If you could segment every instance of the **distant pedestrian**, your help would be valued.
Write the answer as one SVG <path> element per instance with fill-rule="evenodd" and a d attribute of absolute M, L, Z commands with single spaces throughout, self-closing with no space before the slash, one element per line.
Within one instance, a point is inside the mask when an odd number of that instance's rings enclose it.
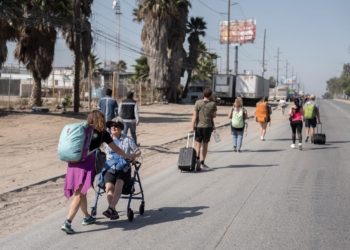
<path fill-rule="evenodd" d="M 139 109 L 137 101 L 133 100 L 134 92 L 130 91 L 128 91 L 126 97 L 120 104 L 118 111 L 119 116 L 123 119 L 124 123 L 124 127 L 123 134 L 127 135 L 129 128 L 132 137 L 134 141 L 137 146 L 140 146 L 140 143 L 137 142 L 136 130 L 136 126 L 140 125 L 139 124 Z"/>
<path fill-rule="evenodd" d="M 269 105 L 267 97 L 263 97 L 261 101 L 258 104 L 257 102 L 256 115 L 257 121 L 259 122 L 260 126 L 260 138 L 263 142 L 265 139 L 267 126 L 268 122 L 270 127 L 271 125 L 271 116 L 272 112 L 271 105 Z"/>
<path fill-rule="evenodd" d="M 83 161 L 75 163 L 69 163 L 67 169 L 64 185 L 64 194 L 68 199 L 74 195 L 74 197 L 69 210 L 67 218 L 60 229 L 70 235 L 76 232 L 71 228 L 71 224 L 75 216 L 79 209 L 81 210 L 84 217 L 82 223 L 84 225 L 95 223 L 96 219 L 88 213 L 87 207 L 87 191 L 91 186 L 95 177 L 95 154 L 92 153 Z M 104 115 L 99 110 L 93 110 L 87 118 L 87 123 L 93 126 L 94 130 L 89 147 L 89 151 L 92 151 L 100 147 L 103 142 L 107 143 L 110 148 L 116 153 L 121 156 L 132 161 L 134 160 L 134 156 L 130 156 L 127 154 L 119 147 L 115 144 L 109 133 L 106 132 L 105 119 Z"/>
<path fill-rule="evenodd" d="M 284 98 L 283 96 L 279 102 L 279 103 L 282 113 L 283 116 L 285 111 L 286 105 L 286 100 L 285 102 Z"/>
<path fill-rule="evenodd" d="M 296 131 L 298 134 L 298 138 L 299 142 L 298 146 L 299 150 L 302 150 L 302 131 L 303 123 L 302 119 L 303 115 L 303 110 L 300 105 L 299 102 L 300 101 L 296 98 L 294 101 L 294 105 L 290 108 L 289 114 L 290 118 L 290 123 L 292 131 L 292 139 L 293 143 L 290 147 L 294 149 L 296 146 L 295 147 L 296 135 Z"/>
<path fill-rule="evenodd" d="M 191 124 L 190 132 L 193 133 L 195 130 L 196 150 L 196 157 L 197 161 L 196 170 L 200 171 L 202 167 L 208 167 L 204 162 L 207 154 L 208 146 L 213 129 L 215 129 L 213 119 L 216 117 L 217 107 L 215 102 L 210 100 L 213 91 L 209 88 L 204 88 L 204 96 L 202 100 L 198 100 L 196 101 Z M 200 161 L 200 151 L 202 142 L 203 144 L 202 157 Z"/>
<path fill-rule="evenodd" d="M 248 119 L 248 115 L 246 109 L 244 108 L 243 107 L 241 98 L 237 98 L 234 103 L 232 108 L 229 112 L 228 116 L 231 120 L 231 133 L 233 137 L 233 151 L 236 152 L 241 152 L 241 148 L 242 144 L 245 125 L 245 120 Z"/>
<path fill-rule="evenodd" d="M 320 114 L 320 110 L 319 106 L 320 105 L 315 102 L 315 95 L 310 95 L 310 96 L 309 100 L 305 103 L 303 109 L 305 122 L 306 132 L 306 137 L 305 142 L 308 142 L 309 136 L 309 131 L 310 133 L 311 139 L 311 143 L 313 143 L 313 141 L 315 130 L 317 123 L 321 125 Z"/>
<path fill-rule="evenodd" d="M 100 99 L 99 103 L 98 101 L 97 109 L 101 111 L 105 116 L 106 121 L 110 121 L 114 118 L 118 116 L 118 105 L 117 101 L 113 98 L 111 97 L 112 93 L 112 90 L 108 88 L 105 92 L 106 94 L 106 96 Z"/>

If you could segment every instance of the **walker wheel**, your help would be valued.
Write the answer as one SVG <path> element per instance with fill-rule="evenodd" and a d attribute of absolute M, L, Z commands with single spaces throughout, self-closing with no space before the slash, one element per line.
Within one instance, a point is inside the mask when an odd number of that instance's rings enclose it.
<path fill-rule="evenodd" d="M 129 222 L 132 222 L 134 218 L 134 212 L 130 209 L 129 208 L 127 215 Z"/>
<path fill-rule="evenodd" d="M 94 207 L 92 207 L 91 210 L 91 216 L 95 217 L 96 216 L 96 212 Z"/>
<path fill-rule="evenodd" d="M 139 212 L 141 216 L 142 215 L 144 214 L 144 209 L 145 207 L 144 202 L 142 202 L 139 208 Z"/>

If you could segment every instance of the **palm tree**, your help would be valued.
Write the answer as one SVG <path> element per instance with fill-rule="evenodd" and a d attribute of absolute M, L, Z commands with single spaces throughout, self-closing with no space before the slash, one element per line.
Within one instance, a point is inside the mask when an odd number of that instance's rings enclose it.
<path fill-rule="evenodd" d="M 123 60 L 119 60 L 119 62 L 117 64 L 117 71 L 119 70 L 121 72 L 126 72 L 127 66 L 126 62 Z"/>
<path fill-rule="evenodd" d="M 157 100 L 161 100 L 163 95 L 166 93 L 170 86 L 169 81 L 168 54 L 168 43 L 170 34 L 169 34 L 171 27 L 173 18 L 178 15 L 180 15 L 180 10 L 179 6 L 190 2 L 187 0 L 170 0 L 166 1 L 152 0 L 137 0 L 139 8 L 134 10 L 135 20 L 140 22 L 144 20 L 144 25 L 142 30 L 141 39 L 143 43 L 143 49 L 147 59 L 150 70 L 149 74 L 152 84 L 157 88 L 158 92 Z"/>
<path fill-rule="evenodd" d="M 136 61 L 136 65 L 132 65 L 135 69 L 134 75 L 132 76 L 132 80 L 137 81 L 139 80 L 144 81 L 148 81 L 150 80 L 149 73 L 150 69 L 147 62 L 147 57 L 145 56 L 141 56 L 140 58 L 135 60 Z"/>
<path fill-rule="evenodd" d="M 7 59 L 8 51 L 6 43 L 9 42 L 14 42 L 18 40 L 19 34 L 17 29 L 19 24 L 19 17 L 23 16 L 21 5 L 23 1 L 10 1 L 0 0 L 0 57 L 0 70 Z"/>
<path fill-rule="evenodd" d="M 187 80 L 183 94 L 183 97 L 186 97 L 188 89 L 188 86 L 191 80 L 192 72 L 193 69 L 196 68 L 197 64 L 198 52 L 198 47 L 200 42 L 199 37 L 201 36 L 205 36 L 206 23 L 203 18 L 199 17 L 193 18 L 195 17 L 191 17 L 189 22 L 187 24 L 187 32 L 190 34 L 188 38 L 189 46 L 189 56 L 188 56 L 186 65 L 188 76 Z"/>
<path fill-rule="evenodd" d="M 90 53 L 89 60 L 89 65 L 90 69 L 89 70 L 91 73 L 91 77 L 95 77 L 97 76 L 97 72 L 100 70 L 100 66 L 102 65 L 102 63 L 97 61 L 99 61 L 99 57 L 98 59 L 97 56 L 92 53 Z M 94 86 L 96 88 L 98 87 L 95 83 Z"/>
<path fill-rule="evenodd" d="M 32 72 L 34 81 L 34 84 L 31 95 L 30 106 L 34 105 L 38 106 L 42 106 L 41 97 L 41 81 L 47 79 L 52 70 L 52 65 L 54 58 L 54 48 L 57 36 L 55 26 L 62 24 L 62 20 L 68 20 L 72 8 L 70 0 L 49 1 L 43 0 L 32 1 L 30 0 L 26 0 L 23 6 L 26 11 L 25 15 L 26 19 L 25 25 L 21 26 L 19 29 L 19 38 L 14 53 L 15 58 L 26 66 L 26 68 Z"/>

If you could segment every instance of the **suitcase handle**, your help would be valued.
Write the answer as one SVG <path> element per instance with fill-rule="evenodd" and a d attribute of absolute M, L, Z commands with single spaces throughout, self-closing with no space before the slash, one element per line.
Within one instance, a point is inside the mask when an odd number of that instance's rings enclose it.
<path fill-rule="evenodd" d="M 192 132 L 188 132 L 187 143 L 186 149 L 187 147 L 188 149 L 189 143 L 189 139 L 190 135 L 194 134 L 193 135 L 192 148 L 194 148 L 195 134 L 195 132 L 191 133 Z"/>
<path fill-rule="evenodd" d="M 316 132 L 318 135 L 318 129 L 319 125 L 320 125 L 321 129 L 321 135 L 322 133 L 322 124 L 321 124 L 317 124 L 316 128 L 317 132 Z"/>

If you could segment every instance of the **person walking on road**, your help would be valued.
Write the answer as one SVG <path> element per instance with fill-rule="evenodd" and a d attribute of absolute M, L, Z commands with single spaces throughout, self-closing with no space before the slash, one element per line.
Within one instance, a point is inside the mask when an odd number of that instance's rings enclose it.
<path fill-rule="evenodd" d="M 115 220 L 119 218 L 118 213 L 115 208 L 121 196 L 123 187 L 126 182 L 130 181 L 131 177 L 131 170 L 130 163 L 128 162 L 117 154 L 107 145 L 105 145 L 106 159 L 107 159 L 106 164 L 108 168 L 104 174 L 104 182 L 106 189 L 108 206 L 107 210 L 103 212 L 103 215 L 112 220 Z M 135 158 L 140 156 L 141 152 L 132 139 L 124 134 L 122 132 L 124 128 L 124 124 L 123 120 L 119 116 L 111 121 L 107 122 L 106 126 L 110 129 L 114 143 L 120 147 L 126 154 L 130 155 Z"/>
<path fill-rule="evenodd" d="M 279 103 L 281 110 L 283 116 L 285 111 L 286 106 L 286 102 L 283 97 L 282 97 L 280 101 L 279 102 Z"/>
<path fill-rule="evenodd" d="M 302 119 L 303 115 L 303 110 L 300 106 L 299 100 L 298 99 L 294 99 L 294 105 L 290 108 L 289 112 L 291 129 L 292 129 L 292 139 L 293 143 L 291 146 L 292 149 L 296 148 L 295 144 L 296 138 L 296 131 L 298 134 L 298 138 L 299 142 L 298 146 L 299 150 L 302 150 L 302 131 L 303 123 Z"/>
<path fill-rule="evenodd" d="M 315 95 L 310 95 L 310 96 L 309 100 L 305 103 L 303 109 L 305 122 L 306 132 L 306 137 L 305 142 L 308 142 L 309 137 L 309 133 L 310 131 L 311 139 L 311 143 L 313 143 L 313 141 L 315 130 L 317 123 L 321 125 L 320 114 L 320 110 L 319 106 L 320 105 L 315 102 Z"/>
<path fill-rule="evenodd" d="M 106 93 L 106 96 L 100 99 L 99 103 L 98 101 L 97 109 L 101 111 L 105 116 L 106 121 L 109 121 L 118 116 L 118 104 L 116 100 L 111 97 L 112 91 L 112 90 L 108 88 L 105 93 Z"/>
<path fill-rule="evenodd" d="M 265 110 L 267 109 L 267 120 L 263 122 L 259 122 L 260 126 L 260 138 L 263 142 L 265 139 L 266 131 L 268 122 L 270 127 L 271 125 L 271 116 L 272 112 L 271 105 L 268 104 L 268 99 L 267 97 L 263 97 L 260 103 L 264 104 Z M 261 105 L 260 108 L 262 107 Z M 257 111 L 256 112 L 257 114 Z"/>
<path fill-rule="evenodd" d="M 244 130 L 245 124 L 245 120 L 248 119 L 248 115 L 246 110 L 242 105 L 242 100 L 239 98 L 237 98 L 234 103 L 233 107 L 229 112 L 228 116 L 231 120 L 231 133 L 233 137 L 233 151 L 236 152 L 241 152 L 241 148 L 242 144 Z"/>
<path fill-rule="evenodd" d="M 195 130 L 196 152 L 196 158 L 197 162 L 196 166 L 196 170 L 200 171 L 202 167 L 209 167 L 205 163 L 205 159 L 207 154 L 208 146 L 210 139 L 212 131 L 215 129 L 213 119 L 216 118 L 217 107 L 215 102 L 210 100 L 213 91 L 209 88 L 204 88 L 204 96 L 202 100 L 198 100 L 196 101 L 191 124 L 190 133 L 193 133 Z M 202 142 L 203 144 L 202 157 L 200 161 L 200 151 Z"/>
<path fill-rule="evenodd" d="M 70 206 L 67 218 L 60 229 L 70 235 L 76 232 L 71 228 L 71 224 L 80 207 L 84 217 L 82 223 L 84 225 L 95 223 L 96 219 L 89 214 L 87 210 L 87 199 L 86 195 L 88 190 L 91 186 L 95 177 L 95 154 L 92 153 L 83 161 L 75 163 L 69 163 L 67 169 L 64 185 L 64 194 L 68 199 L 74 195 L 74 198 Z M 89 151 L 92 151 L 100 147 L 103 142 L 107 143 L 111 149 L 119 155 L 129 160 L 133 161 L 135 157 L 130 156 L 123 152 L 123 150 L 116 145 L 108 132 L 106 132 L 105 121 L 104 115 L 99 110 L 93 110 L 87 118 L 87 123 L 94 127 L 94 132 L 89 147 Z"/>
<path fill-rule="evenodd" d="M 129 129 L 130 129 L 131 135 L 134 141 L 137 146 L 140 146 L 140 143 L 137 142 L 136 130 L 136 126 L 140 125 L 139 124 L 139 109 L 137 101 L 133 100 L 134 92 L 128 90 L 126 98 L 120 104 L 118 111 L 119 116 L 123 119 L 124 123 L 124 127 L 123 134 L 127 135 Z"/>

